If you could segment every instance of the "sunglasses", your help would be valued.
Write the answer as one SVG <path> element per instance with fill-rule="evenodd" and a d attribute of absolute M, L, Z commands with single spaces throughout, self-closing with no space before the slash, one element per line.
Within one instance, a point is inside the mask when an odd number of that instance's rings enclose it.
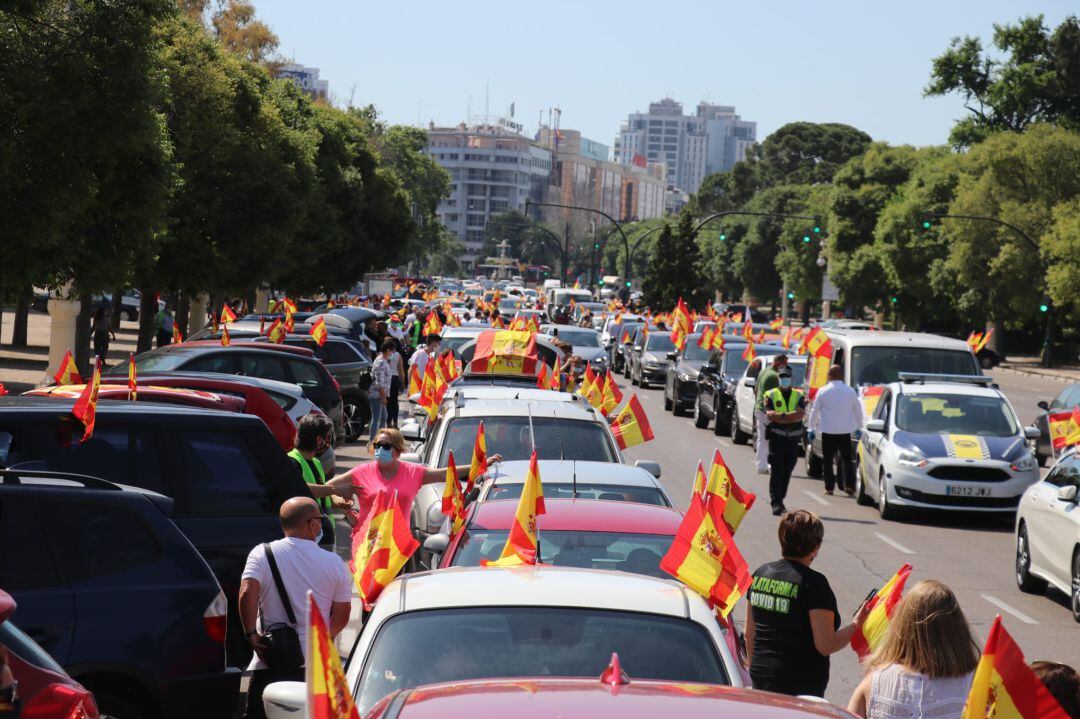
<path fill-rule="evenodd" d="M 392 450 L 397 448 L 393 444 L 382 442 L 377 442 L 372 444 L 375 449 L 381 449 Z"/>

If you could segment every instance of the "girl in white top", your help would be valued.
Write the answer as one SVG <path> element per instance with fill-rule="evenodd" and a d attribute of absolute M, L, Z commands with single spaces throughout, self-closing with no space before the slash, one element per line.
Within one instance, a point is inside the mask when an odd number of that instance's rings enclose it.
<path fill-rule="evenodd" d="M 849 712 L 870 719 L 957 719 L 961 716 L 980 654 L 967 621 L 952 591 L 941 582 L 929 580 L 920 583 L 908 591 L 896 608 L 890 621 L 885 640 L 868 660 L 868 672 L 855 690 L 848 707 Z"/>

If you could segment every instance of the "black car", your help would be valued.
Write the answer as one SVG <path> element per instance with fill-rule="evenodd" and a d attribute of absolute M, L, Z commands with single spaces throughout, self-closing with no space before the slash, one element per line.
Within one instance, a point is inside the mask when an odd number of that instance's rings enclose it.
<path fill-rule="evenodd" d="M 101 715 L 130 719 L 157 717 L 231 717 L 238 697 L 241 670 L 226 666 L 226 597 L 208 564 L 170 518 L 175 502 L 162 494 L 126 487 L 85 475 L 21 470 L 0 471 L 0 583 L 18 603 L 12 619 L 74 678 L 94 693 Z"/>
<path fill-rule="evenodd" d="M 616 372 L 625 372 L 628 367 L 627 360 L 630 350 L 633 344 L 633 338 L 643 323 L 634 323 L 626 322 L 619 329 L 618 336 L 614 338 L 610 349 L 611 355 L 610 361 L 612 370 Z M 623 375 L 628 378 L 628 374 Z"/>
<path fill-rule="evenodd" d="M 0 468 L 44 470 L 89 474 L 106 480 L 159 493 L 174 500 L 173 519 L 211 567 L 229 601 L 229 664 L 236 666 L 251 655 L 235 617 L 240 578 L 248 554 L 255 545 L 281 537 L 278 511 L 282 501 L 297 496 L 311 496 L 302 478 L 260 418 L 252 415 L 152 403 L 100 400 L 93 437 L 82 443 L 83 425 L 71 415 L 72 399 L 0 396 Z M 333 547 L 334 527 L 324 520 L 324 546 Z"/>
<path fill-rule="evenodd" d="M 635 338 L 631 356 L 630 378 L 632 383 L 643 388 L 648 388 L 651 383 L 660 384 L 665 381 L 667 360 L 668 353 L 675 351 L 675 346 L 670 335 L 670 331 L 657 328 L 640 337 Z"/>
<path fill-rule="evenodd" d="M 669 352 L 664 389 L 664 409 L 671 411 L 676 416 L 683 416 L 688 408 L 693 407 L 697 397 L 697 380 L 700 369 L 709 362 L 713 350 L 700 347 L 698 343 L 700 338 L 699 334 L 687 335 L 683 349 L 676 352 Z"/>
<path fill-rule="evenodd" d="M 1051 445 L 1051 435 L 1048 420 L 1048 414 L 1071 412 L 1080 402 L 1080 382 L 1066 386 L 1051 402 L 1042 401 L 1038 402 L 1038 407 L 1043 411 L 1035 418 L 1033 425 L 1042 431 L 1035 445 L 1035 456 L 1041 468 L 1054 459 L 1054 452 Z"/>
<path fill-rule="evenodd" d="M 724 350 L 714 351 L 709 360 L 700 370 L 697 380 L 697 395 L 693 408 L 696 428 L 707 428 L 710 420 L 714 421 L 714 434 L 721 436 L 730 431 L 731 411 L 733 405 L 735 384 L 742 375 L 749 362 L 741 356 L 747 346 L 743 336 L 724 334 Z M 785 351 L 780 346 L 760 344 L 754 346 L 757 354 L 775 354 Z"/>

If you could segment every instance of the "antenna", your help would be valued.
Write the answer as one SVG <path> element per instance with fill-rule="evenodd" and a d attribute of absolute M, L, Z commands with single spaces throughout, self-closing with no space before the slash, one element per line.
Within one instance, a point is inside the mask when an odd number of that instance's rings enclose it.
<path fill-rule="evenodd" d="M 532 412 L 531 413 L 532 406 L 532 402 L 528 402 L 527 407 L 529 423 L 530 436 L 530 440 L 532 447 L 533 452 L 536 452 L 536 447 L 534 430 Z"/>
<path fill-rule="evenodd" d="M 576 499 L 578 495 L 576 487 L 576 459 L 572 461 L 572 497 Z"/>

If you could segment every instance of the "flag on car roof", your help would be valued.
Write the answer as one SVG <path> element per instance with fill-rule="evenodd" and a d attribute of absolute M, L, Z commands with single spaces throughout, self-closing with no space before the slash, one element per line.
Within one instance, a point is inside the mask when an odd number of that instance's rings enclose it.
<path fill-rule="evenodd" d="M 692 328 L 690 312 L 682 298 L 680 296 L 672 313 L 671 324 L 672 322 L 671 339 L 677 349 L 681 350 L 685 345 L 685 338 L 690 332 Z"/>
<path fill-rule="evenodd" d="M 482 566 L 495 566 L 506 567 L 536 564 L 539 558 L 539 543 L 537 517 L 546 513 L 542 485 L 539 474 L 537 454 L 534 448 L 531 456 L 529 468 L 524 484 L 515 515 L 515 519 L 499 558 L 493 561 L 481 560 Z"/>
<path fill-rule="evenodd" d="M 295 328 L 295 324 L 293 314 L 292 312 L 286 312 L 285 315 L 283 324 L 287 333 L 292 333 Z"/>
<path fill-rule="evenodd" d="M 993 622 L 980 659 L 975 671 L 962 719 L 1068 719 L 1068 715 L 1027 663 L 1020 649 L 1005 629 L 998 614 Z"/>
<path fill-rule="evenodd" d="M 375 505 L 365 526 L 353 535 L 350 569 L 365 609 L 370 611 L 383 588 L 390 583 L 419 546 L 419 542 L 412 535 L 408 520 L 402 514 L 395 492 L 379 492 Z"/>
<path fill-rule="evenodd" d="M 178 320 L 174 320 L 173 328 L 172 333 L 172 344 L 180 344 L 184 342 L 184 337 L 180 329 Z"/>
<path fill-rule="evenodd" d="M 220 340 L 221 346 L 230 346 L 231 340 L 228 330 L 227 325 L 222 325 L 222 334 Z"/>
<path fill-rule="evenodd" d="M 808 399 L 814 399 L 817 393 L 828 381 L 828 372 L 831 366 L 833 349 L 831 341 L 826 333 L 819 328 L 815 328 L 818 334 L 811 339 L 808 338 L 807 347 L 810 357 L 806 371 L 807 375 Z"/>
<path fill-rule="evenodd" d="M 602 403 L 600 408 L 603 415 L 607 416 L 614 411 L 623 400 L 623 393 L 617 384 L 613 373 L 609 370 L 606 374 L 602 395 Z"/>
<path fill-rule="evenodd" d="M 724 500 L 725 504 L 723 516 L 729 530 L 732 534 L 736 532 L 744 517 L 756 500 L 756 495 L 741 488 L 737 483 L 732 472 L 725 462 L 720 451 L 716 448 L 713 455 L 712 461 L 704 489 L 704 494 L 712 494 Z"/>
<path fill-rule="evenodd" d="M 408 395 L 411 396 L 419 394 L 422 390 L 423 379 L 419 372 L 416 364 L 410 365 Z"/>
<path fill-rule="evenodd" d="M 716 332 L 716 328 L 712 326 L 704 328 L 699 336 L 697 344 L 703 349 L 710 350 L 712 349 L 712 344 L 714 335 Z"/>
<path fill-rule="evenodd" d="M 318 607 L 312 591 L 308 589 L 308 623 L 305 679 L 309 719 L 359 719 L 359 712 L 356 706 L 337 650 L 327 624 Z"/>
<path fill-rule="evenodd" d="M 799 347 L 799 353 L 814 356 L 818 354 L 822 345 L 830 341 L 826 332 L 820 326 L 815 326 L 807 333 Z"/>
<path fill-rule="evenodd" d="M 279 344 L 283 343 L 287 333 L 286 329 L 280 318 L 275 318 L 273 322 L 267 331 L 267 336 L 271 342 Z"/>
<path fill-rule="evenodd" d="M 451 526 L 451 536 L 456 535 L 464 526 L 466 514 L 465 501 L 461 486 L 457 476 L 457 470 L 452 451 L 451 450 L 448 457 L 447 470 L 442 498 L 441 513 L 450 518 Z"/>
<path fill-rule="evenodd" d="M 430 358 L 426 366 L 418 405 L 426 410 L 430 422 L 434 422 L 437 416 L 443 393 L 439 390 L 445 386 L 441 381 L 436 365 L 437 361 Z"/>
<path fill-rule="evenodd" d="M 436 311 L 433 310 L 429 312 L 424 325 L 423 331 L 425 335 L 438 335 L 442 332 L 443 326 Z"/>
<path fill-rule="evenodd" d="M 101 357 L 95 357 L 95 362 L 91 380 L 87 383 L 73 406 L 72 413 L 84 426 L 85 430 L 81 442 L 88 440 L 93 434 L 96 416 L 96 408 L 101 380 Z"/>
<path fill-rule="evenodd" d="M 476 482 L 487 469 L 487 448 L 483 420 L 481 420 L 478 425 L 477 434 L 474 442 L 469 472 L 466 489 L 466 494 L 472 490 Z"/>
<path fill-rule="evenodd" d="M 752 362 L 756 356 L 755 350 L 755 346 L 752 338 L 746 345 L 741 355 L 742 359 L 747 362 Z"/>
<path fill-rule="evenodd" d="M 912 570 L 912 566 L 906 562 L 868 601 L 869 613 L 861 629 L 857 629 L 851 640 L 851 645 L 858 655 L 861 661 L 871 654 L 883 642 L 896 605 L 900 602 L 906 582 Z"/>
<path fill-rule="evenodd" d="M 582 397 L 587 397 L 596 381 L 596 374 L 593 370 L 591 364 L 587 364 L 580 387 L 579 387 L 578 392 Z"/>
<path fill-rule="evenodd" d="M 227 302 L 223 304 L 223 307 L 220 314 L 220 320 L 221 324 L 227 324 L 231 322 L 235 322 L 237 318 L 235 314 Z"/>
<path fill-rule="evenodd" d="M 536 335 L 532 332 L 487 330 L 481 333 L 476 340 L 473 359 L 470 364 L 471 370 L 475 373 L 535 375 L 537 359 L 536 348 Z"/>
<path fill-rule="evenodd" d="M 316 342 L 320 347 L 324 345 L 328 338 L 328 330 L 324 318 L 320 316 L 311 324 L 310 333 Z"/>
<path fill-rule="evenodd" d="M 752 322 L 747 320 L 743 322 L 742 330 L 742 334 L 744 338 L 748 341 L 752 342 L 754 337 L 753 332 L 753 327 Z"/>
<path fill-rule="evenodd" d="M 297 307 L 295 303 L 287 297 L 284 297 L 281 302 L 282 310 L 286 315 L 293 314 L 297 312 Z"/>
<path fill-rule="evenodd" d="M 784 321 L 782 317 L 773 320 L 769 323 L 770 329 L 776 332 L 780 330 L 783 326 Z"/>
<path fill-rule="evenodd" d="M 137 372 L 133 353 L 129 353 L 128 372 L 128 397 L 129 401 L 137 401 Z"/>
<path fill-rule="evenodd" d="M 635 393 L 611 423 L 611 429 L 620 449 L 625 449 L 652 440 L 654 435 L 644 410 Z"/>

